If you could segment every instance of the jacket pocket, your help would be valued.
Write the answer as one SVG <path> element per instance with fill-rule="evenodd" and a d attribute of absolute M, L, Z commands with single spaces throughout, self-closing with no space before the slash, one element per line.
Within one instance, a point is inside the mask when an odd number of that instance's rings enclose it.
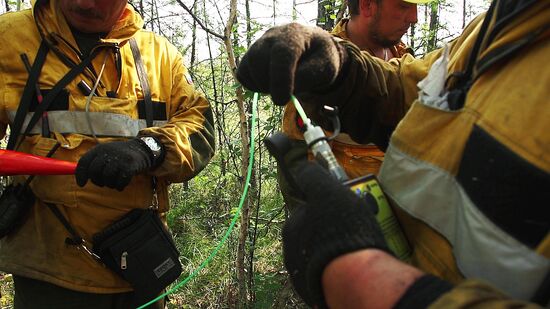
<path fill-rule="evenodd" d="M 42 201 L 51 203 L 64 205 L 68 207 L 76 207 L 76 202 L 75 191 L 76 185 L 74 175 L 36 175 L 30 184 L 33 191 L 37 198 Z M 35 135 L 27 138 L 21 146 L 19 150 L 31 154 L 44 157 L 54 148 L 57 142 L 55 139 Z M 65 150 L 60 146 L 52 156 L 52 158 L 66 161 L 63 154 Z"/>

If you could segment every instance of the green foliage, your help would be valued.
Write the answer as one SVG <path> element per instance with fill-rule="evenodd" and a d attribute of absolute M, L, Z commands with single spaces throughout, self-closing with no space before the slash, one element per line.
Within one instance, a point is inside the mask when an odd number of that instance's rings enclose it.
<path fill-rule="evenodd" d="M 319 12 L 317 20 L 317 25 L 321 27 L 326 30 L 330 31 L 334 27 L 339 11 L 342 7 L 342 0 L 320 0 L 318 3 L 318 12 Z"/>
<path fill-rule="evenodd" d="M 228 228 L 237 207 L 241 192 L 241 178 L 230 174 L 222 175 L 220 157 L 218 154 L 203 172 L 188 182 L 188 187 L 182 184 L 173 184 L 170 190 L 171 210 L 168 214 L 168 223 L 175 237 L 176 243 L 181 253 L 181 259 L 185 270 L 180 280 L 182 280 L 205 260 L 217 245 Z M 266 165 L 260 167 L 259 173 L 262 177 L 262 196 L 258 213 L 258 220 L 250 225 L 250 235 L 257 234 L 255 245 L 248 241 L 247 246 L 254 246 L 254 285 L 256 293 L 255 308 L 269 308 L 278 295 L 277 291 L 282 289 L 287 277 L 283 270 L 280 241 L 280 235 L 284 217 L 283 204 L 275 178 L 273 161 L 264 159 Z M 233 231 L 228 241 L 209 265 L 200 274 L 177 291 L 171 298 L 169 308 L 233 308 L 232 302 L 236 299 L 235 292 L 234 263 L 237 231 Z M 299 303 L 296 299 L 291 297 L 295 303 Z"/>
<path fill-rule="evenodd" d="M 13 308 L 13 279 L 11 274 L 8 274 L 0 273 L 0 308 Z"/>

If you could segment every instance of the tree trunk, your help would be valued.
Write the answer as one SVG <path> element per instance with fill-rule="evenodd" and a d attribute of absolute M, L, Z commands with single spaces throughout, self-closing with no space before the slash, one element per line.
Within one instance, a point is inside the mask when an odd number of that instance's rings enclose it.
<path fill-rule="evenodd" d="M 238 240 L 236 266 L 239 295 L 239 307 L 243 308 L 247 306 L 245 263 L 245 246 L 248 235 L 250 201 L 247 196 L 244 201 L 240 219 L 240 226 Z M 248 121 L 246 111 L 244 104 L 244 95 L 242 87 L 237 87 L 236 90 L 237 103 L 240 121 L 239 131 L 240 131 L 242 147 L 242 154 L 241 171 L 242 179 L 245 180 L 249 161 L 250 139 L 248 128 Z M 237 4 L 237 0 L 230 0 L 230 12 L 228 22 L 224 31 L 224 42 L 228 58 L 229 65 L 234 78 L 236 81 L 236 60 L 233 49 L 232 40 L 233 27 L 236 20 Z M 243 180 L 242 184 L 244 189 L 245 184 Z"/>
<path fill-rule="evenodd" d="M 196 45 L 197 23 L 195 19 L 193 19 L 192 34 L 191 50 L 190 61 L 190 69 L 194 68 L 196 56 Z M 196 0 L 193 4 L 192 9 L 197 16 L 198 10 L 198 5 Z M 214 75 L 214 71 L 212 71 L 213 76 Z"/>
<path fill-rule="evenodd" d="M 467 14 L 467 0 L 463 0 L 463 6 L 462 23 L 462 29 L 464 29 L 466 24 Z"/>
<path fill-rule="evenodd" d="M 276 16 L 277 16 L 276 12 L 277 4 L 277 0 L 273 0 L 273 6 L 272 4 L 273 9 L 273 13 L 272 15 L 273 21 L 273 25 L 277 24 L 276 23 Z"/>
<path fill-rule="evenodd" d="M 156 0 L 152 0 L 152 4 L 154 7 L 154 18 L 153 20 L 157 22 L 158 33 L 163 34 L 163 31 L 160 22 L 160 17 L 158 9 L 158 4 Z"/>
<path fill-rule="evenodd" d="M 252 43 L 252 27 L 250 19 L 251 17 L 250 5 L 249 0 L 245 0 L 245 4 L 246 22 L 246 39 L 247 49 L 249 48 Z"/>
<path fill-rule="evenodd" d="M 409 42 L 408 44 L 410 48 L 414 51 L 415 51 L 415 40 L 414 40 L 416 29 L 416 24 L 412 24 L 410 28 L 410 33 Z"/>
<path fill-rule="evenodd" d="M 429 37 L 427 41 L 426 52 L 426 54 L 431 51 L 435 50 L 437 47 L 437 34 L 440 26 L 439 23 L 439 15 L 438 17 L 439 9 L 439 4 L 437 1 L 430 4 L 430 14 L 429 33 Z"/>
<path fill-rule="evenodd" d="M 348 0 L 343 0 L 340 6 L 336 15 L 336 24 L 343 18 L 346 12 L 346 11 Z"/>

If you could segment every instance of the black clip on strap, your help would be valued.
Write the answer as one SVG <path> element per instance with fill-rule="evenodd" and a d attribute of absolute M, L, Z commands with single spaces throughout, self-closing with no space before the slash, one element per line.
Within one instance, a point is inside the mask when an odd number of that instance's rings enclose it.
<path fill-rule="evenodd" d="M 65 239 L 65 244 L 72 246 L 78 247 L 78 248 L 83 250 L 95 260 L 100 261 L 101 259 L 100 257 L 87 247 L 86 242 L 76 231 L 61 212 L 55 204 L 44 202 L 47 206 L 52 212 L 59 221 L 64 225 L 65 229 L 69 232 L 70 236 Z"/>

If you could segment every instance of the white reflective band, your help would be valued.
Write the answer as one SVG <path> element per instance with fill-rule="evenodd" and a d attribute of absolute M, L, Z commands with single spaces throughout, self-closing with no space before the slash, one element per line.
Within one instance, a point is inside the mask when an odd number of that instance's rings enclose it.
<path fill-rule="evenodd" d="M 423 221 L 445 236 L 452 245 L 454 255 L 460 270 L 468 278 L 482 278 L 514 297 L 529 300 L 538 288 L 550 268 L 550 260 L 538 254 L 503 231 L 491 221 L 475 206 L 461 186 L 450 173 L 426 162 L 410 157 L 390 144 L 379 177 L 385 192 L 397 205 L 413 216 Z"/>
<path fill-rule="evenodd" d="M 127 115 L 111 113 L 88 112 L 89 116 L 94 133 L 98 136 L 123 137 L 133 137 L 137 135 L 140 130 L 147 127 L 145 119 L 133 119 Z M 87 119 L 86 112 L 82 111 L 50 111 L 48 114 L 48 121 L 51 132 L 64 133 L 73 133 L 87 135 L 92 135 Z M 41 134 L 41 119 L 30 132 L 32 134 Z M 28 113 L 23 124 L 22 131 L 26 128 L 33 113 Z M 165 121 L 154 121 L 152 126 L 162 126 L 168 122 Z M 12 124 L 16 114 L 13 110 L 9 115 Z"/>

